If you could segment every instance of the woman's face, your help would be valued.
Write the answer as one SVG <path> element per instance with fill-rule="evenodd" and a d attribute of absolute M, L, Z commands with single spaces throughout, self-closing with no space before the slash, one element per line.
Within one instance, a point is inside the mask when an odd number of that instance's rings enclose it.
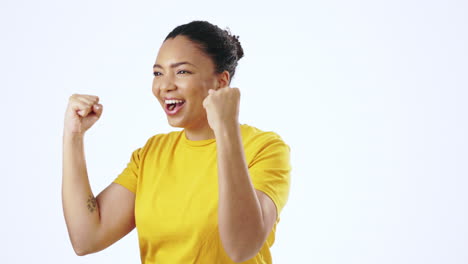
<path fill-rule="evenodd" d="M 153 69 L 155 75 L 153 80 L 152 91 L 163 108 L 167 116 L 169 124 L 174 127 L 179 127 L 195 129 L 207 125 L 206 112 L 203 106 L 203 101 L 208 94 L 208 89 L 216 89 L 225 85 L 225 80 L 219 78 L 221 75 L 215 73 L 215 66 L 211 58 L 204 54 L 197 45 L 185 36 L 180 35 L 176 37 L 167 39 L 162 45 L 157 56 L 156 62 Z"/>

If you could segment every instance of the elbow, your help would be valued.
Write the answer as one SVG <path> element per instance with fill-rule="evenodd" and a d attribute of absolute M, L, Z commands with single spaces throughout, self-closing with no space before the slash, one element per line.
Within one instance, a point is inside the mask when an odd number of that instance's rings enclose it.
<path fill-rule="evenodd" d="M 84 256 L 88 254 L 88 253 L 84 251 L 78 250 L 75 249 L 75 254 L 78 256 Z"/>
<path fill-rule="evenodd" d="M 84 256 L 95 252 L 93 250 L 90 246 L 90 243 L 89 243 L 82 241 L 78 241 L 74 240 L 76 241 L 72 241 L 72 246 L 74 251 L 77 256 Z"/>
<path fill-rule="evenodd" d="M 76 255 L 79 256 L 84 256 L 90 254 L 91 252 L 82 247 L 80 247 L 73 245 L 73 249 Z"/>
<path fill-rule="evenodd" d="M 99 230 L 97 228 L 93 228 L 84 224 L 79 225 L 71 226 L 67 224 L 69 240 L 74 251 L 77 256 L 84 256 L 93 253 L 97 251 Z"/>
<path fill-rule="evenodd" d="M 227 254 L 234 263 L 241 263 L 244 259 L 244 257 L 240 254 L 236 252 L 226 252 Z"/>
<path fill-rule="evenodd" d="M 263 231 L 262 232 L 263 228 L 251 225 L 253 226 L 250 228 L 246 228 L 240 229 L 240 231 L 228 233 L 229 232 L 222 232 L 227 230 L 223 229 L 220 229 L 220 237 L 224 250 L 227 255 L 232 261 L 236 263 L 240 263 L 244 262 L 253 258 L 258 254 L 265 242 L 267 237 Z"/>
<path fill-rule="evenodd" d="M 241 255 L 235 255 L 230 258 L 234 261 L 233 262 L 237 263 L 241 263 L 251 258 L 244 257 Z"/>
<path fill-rule="evenodd" d="M 236 263 L 240 263 L 244 262 L 253 258 L 257 255 L 261 248 L 263 244 L 264 243 L 256 242 L 254 243 L 246 243 L 242 246 L 244 247 L 236 248 L 237 249 L 232 248 L 226 251 L 227 255 Z"/>
<path fill-rule="evenodd" d="M 232 261 L 236 263 L 241 263 L 251 259 L 257 255 L 258 251 L 255 252 L 254 253 L 252 252 L 233 252 L 229 254 L 228 252 L 228 254 Z"/>

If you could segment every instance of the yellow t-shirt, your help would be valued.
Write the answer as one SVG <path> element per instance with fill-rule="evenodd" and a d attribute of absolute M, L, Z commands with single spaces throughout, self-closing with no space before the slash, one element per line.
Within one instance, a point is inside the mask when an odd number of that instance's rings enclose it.
<path fill-rule="evenodd" d="M 216 143 L 215 139 L 192 141 L 187 138 L 184 130 L 151 136 L 143 147 L 134 150 L 127 166 L 114 182 L 120 184 L 136 194 L 135 209 L 135 218 L 139 241 L 141 260 L 143 264 L 154 264 L 218 263 L 223 264 L 234 263 L 225 252 L 218 232 L 218 185 Z M 249 172 L 254 188 L 267 194 L 275 204 L 279 215 L 286 203 L 289 195 L 290 179 L 290 147 L 274 132 L 264 132 L 252 126 L 240 124 L 242 139 Z M 270 248 L 274 242 L 276 227 L 280 220 L 279 216 L 273 229 L 259 253 L 253 258 L 242 263 L 272 264 Z"/>

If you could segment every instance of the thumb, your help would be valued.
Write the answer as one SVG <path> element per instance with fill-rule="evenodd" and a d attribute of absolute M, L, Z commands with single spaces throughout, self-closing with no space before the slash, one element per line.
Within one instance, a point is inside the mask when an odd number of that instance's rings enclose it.
<path fill-rule="evenodd" d="M 103 111 L 103 107 L 102 104 L 95 104 L 94 106 L 93 104 L 93 109 L 96 114 L 96 115 L 99 119 L 100 117 L 101 116 Z"/>

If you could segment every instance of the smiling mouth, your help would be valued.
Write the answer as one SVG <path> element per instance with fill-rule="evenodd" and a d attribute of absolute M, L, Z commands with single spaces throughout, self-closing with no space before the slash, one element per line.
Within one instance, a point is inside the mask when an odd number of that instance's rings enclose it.
<path fill-rule="evenodd" d="M 172 111 L 177 108 L 181 107 L 185 102 L 184 100 L 166 100 L 165 103 L 166 109 L 170 111 Z"/>

